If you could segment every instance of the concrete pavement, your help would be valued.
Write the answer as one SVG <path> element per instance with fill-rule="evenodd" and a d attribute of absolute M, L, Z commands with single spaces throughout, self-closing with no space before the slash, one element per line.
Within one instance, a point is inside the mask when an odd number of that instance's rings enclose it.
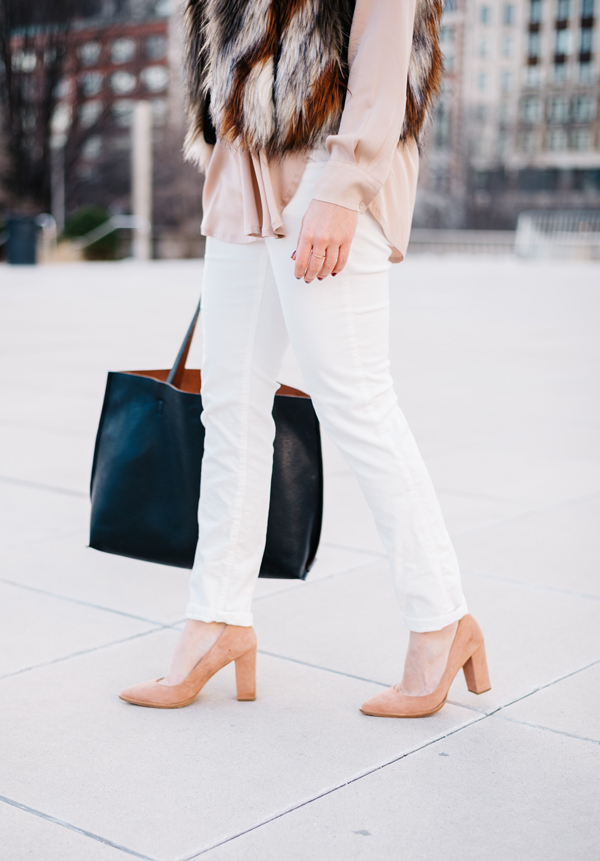
<path fill-rule="evenodd" d="M 399 679 L 407 635 L 401 630 L 384 552 L 357 484 L 336 450 L 325 440 L 325 521 L 319 558 L 306 583 L 259 581 L 254 607 L 260 651 L 257 702 L 237 704 L 231 667 L 214 677 L 194 705 L 175 711 L 135 709 L 116 699 L 120 687 L 164 672 L 186 602 L 187 572 L 97 553 L 87 548 L 89 471 L 107 370 L 169 367 L 198 298 L 201 262 L 75 264 L 30 268 L 0 268 L 0 856 L 3 861 L 113 861 L 130 856 L 161 861 L 186 861 L 204 855 L 212 861 L 323 861 L 562 860 L 591 861 L 600 857 L 600 575 L 599 569 L 600 463 L 599 339 L 600 265 L 525 262 L 511 258 L 421 257 L 393 268 L 392 362 L 400 399 L 430 469 L 461 561 L 467 598 L 486 635 L 493 690 L 476 698 L 457 677 L 447 706 L 431 719 L 408 721 L 369 719 L 357 711 L 362 700 Z M 281 381 L 302 387 L 301 373 L 290 355 Z M 195 343 L 188 365 L 198 367 L 201 344 Z"/>

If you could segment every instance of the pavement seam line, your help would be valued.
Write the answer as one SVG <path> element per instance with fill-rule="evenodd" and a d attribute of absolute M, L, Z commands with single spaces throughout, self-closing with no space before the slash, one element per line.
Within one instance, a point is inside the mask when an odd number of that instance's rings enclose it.
<path fill-rule="evenodd" d="M 86 655 L 117 645 L 164 630 L 170 626 L 155 627 L 147 631 L 143 631 L 118 640 L 108 642 L 95 647 L 60 657 L 1 675 L 0 681 L 32 671 L 70 660 L 81 656 Z"/>
<path fill-rule="evenodd" d="M 271 657 L 295 663 L 300 665 L 338 675 L 374 684 L 385 687 L 391 687 L 388 683 L 381 682 L 341 671 L 339 670 L 315 664 L 298 659 L 258 649 L 258 653 Z"/>
<path fill-rule="evenodd" d="M 157 861 L 157 859 L 144 855 L 101 836 L 74 825 L 66 821 L 28 806 L 6 796 L 0 795 L 0 801 L 28 813 L 39 817 L 45 820 L 80 834 L 88 838 L 92 839 L 145 861 Z"/>
<path fill-rule="evenodd" d="M 535 723 L 507 716 L 502 714 L 497 714 L 498 717 L 508 722 L 513 722 L 517 724 L 526 726 L 540 730 L 567 737 L 573 739 L 600 745 L 600 740 L 582 736 Z"/>
<path fill-rule="evenodd" d="M 493 716 L 501 717 L 506 720 L 510 720 L 499 713 L 509 706 L 526 698 L 565 679 L 600 663 L 600 658 L 590 663 L 566 674 L 520 697 L 489 712 L 479 712 L 480 716 L 459 727 L 409 751 L 394 759 L 366 771 L 315 796 L 301 803 L 291 807 L 200 851 L 193 855 L 180 858 L 176 861 L 191 861 L 210 851 L 262 827 L 296 810 L 308 805 L 353 783 L 436 743 Z M 578 736 L 571 736 L 579 740 L 594 741 L 590 739 L 583 739 Z M 530 726 L 543 730 L 547 728 L 529 724 Z M 548 730 L 560 734 L 569 735 L 558 731 Z M 285 660 L 293 660 L 298 663 L 305 663 L 296 660 L 283 658 Z M 318 669 L 327 669 L 312 665 L 308 665 Z M 512 719 L 516 723 L 527 723 Z M 334 670 L 330 672 L 339 672 Z"/>
<path fill-rule="evenodd" d="M 563 508 L 588 500 L 592 500 L 600 495 L 600 489 L 589 493 L 537 507 L 521 513 L 493 522 L 487 523 L 457 531 L 452 533 L 452 539 L 462 537 L 486 529 L 495 528 L 510 523 L 519 521 L 541 513 Z M 511 500 L 506 500 L 509 504 Z"/>
<path fill-rule="evenodd" d="M 379 559 L 383 559 L 387 560 L 387 554 L 380 552 L 345 545 L 341 545 L 325 541 L 320 542 L 321 546 L 339 550 L 373 556 Z"/>
<path fill-rule="evenodd" d="M 142 617 L 112 608 L 94 604 L 89 602 L 41 589 L 27 584 L 23 584 L 0 577 L 0 583 L 22 589 L 35 592 L 43 595 L 72 603 L 115 614 L 153 625 L 166 626 L 160 621 Z"/>
<path fill-rule="evenodd" d="M 487 716 L 497 715 L 501 711 L 517 703 L 534 695 L 540 691 L 547 689 L 564 680 L 580 673 L 596 665 L 600 664 L 600 657 L 574 670 L 568 672 L 542 685 L 536 687 L 530 691 L 513 699 L 508 702 L 501 705 L 486 713 Z"/>
<path fill-rule="evenodd" d="M 89 500 L 89 494 L 83 492 L 30 481 L 22 479 L 13 478 L 9 476 L 0 475 L 0 483 L 10 484 L 23 487 L 34 490 L 40 490 L 53 493 L 81 498 Z"/>
<path fill-rule="evenodd" d="M 376 766 L 365 770 L 357 775 L 297 804 L 291 806 L 239 832 L 193 854 L 180 857 L 175 861 L 191 861 L 223 845 L 260 828 L 299 809 L 309 805 L 358 781 L 425 749 L 430 746 L 487 719 L 490 715 L 483 714 L 479 717 L 473 719 L 466 723 L 411 749 L 392 759 Z"/>
<path fill-rule="evenodd" d="M 553 594 L 558 594 L 585 599 L 587 600 L 600 601 L 600 596 L 563 589 L 559 587 L 547 586 L 527 581 L 504 577 L 499 575 L 487 574 L 480 572 L 461 569 L 461 574 L 491 581 L 524 587 Z"/>

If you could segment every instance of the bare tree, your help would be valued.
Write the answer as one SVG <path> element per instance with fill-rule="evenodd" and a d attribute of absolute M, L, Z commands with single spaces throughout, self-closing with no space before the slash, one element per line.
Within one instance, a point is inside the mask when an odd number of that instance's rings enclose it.
<path fill-rule="evenodd" d="M 51 149 L 52 121 L 60 96 L 60 87 L 71 46 L 73 21 L 91 10 L 94 1 L 87 3 L 78 0 L 0 0 L 0 125 L 2 129 L 3 158 L 0 162 L 2 184 L 9 202 L 23 209 L 48 209 L 50 204 L 51 178 Z"/>

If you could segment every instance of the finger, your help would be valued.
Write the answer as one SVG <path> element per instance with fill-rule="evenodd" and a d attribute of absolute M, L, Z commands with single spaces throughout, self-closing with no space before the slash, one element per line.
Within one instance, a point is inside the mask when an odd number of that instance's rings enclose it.
<path fill-rule="evenodd" d="M 325 263 L 327 252 L 326 248 L 322 249 L 318 246 L 312 248 L 304 278 L 305 282 L 310 283 L 316 278 Z"/>
<path fill-rule="evenodd" d="M 332 275 L 336 275 L 343 270 L 347 262 L 351 246 L 350 243 L 345 243 L 340 246 L 338 254 L 337 261 L 332 272 Z"/>
<path fill-rule="evenodd" d="M 326 257 L 320 270 L 317 275 L 318 280 L 323 280 L 331 275 L 336 266 L 338 258 L 338 253 L 339 249 L 333 246 L 329 246 L 326 253 Z"/>
<path fill-rule="evenodd" d="M 308 267 L 312 246 L 312 239 L 307 238 L 301 233 L 296 251 L 294 271 L 294 274 L 297 279 L 301 279 L 304 275 Z"/>

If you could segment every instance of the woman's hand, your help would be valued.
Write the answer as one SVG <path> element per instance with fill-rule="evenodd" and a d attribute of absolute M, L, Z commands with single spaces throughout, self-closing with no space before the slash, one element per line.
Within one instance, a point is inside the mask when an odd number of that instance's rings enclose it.
<path fill-rule="evenodd" d="M 295 261 L 294 275 L 298 279 L 304 277 L 305 282 L 310 283 L 316 278 L 322 280 L 331 274 L 335 275 L 342 271 L 347 261 L 351 245 L 357 226 L 358 216 L 357 212 L 338 205 L 313 199 L 303 219 L 296 250 L 292 256 Z"/>

